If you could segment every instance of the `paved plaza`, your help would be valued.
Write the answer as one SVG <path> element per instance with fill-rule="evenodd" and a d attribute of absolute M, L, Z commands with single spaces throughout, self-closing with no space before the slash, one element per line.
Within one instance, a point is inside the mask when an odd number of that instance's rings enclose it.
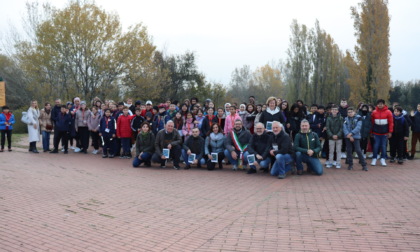
<path fill-rule="evenodd" d="M 420 160 L 408 161 L 404 165 L 390 164 L 386 167 L 370 167 L 368 172 L 361 171 L 361 167 L 356 164 L 354 172 L 343 169 L 329 169 L 320 177 L 305 174 L 301 176 L 290 175 L 283 181 L 262 172 L 248 176 L 244 171 L 232 171 L 229 165 L 222 170 L 207 171 L 206 169 L 174 170 L 170 167 L 163 169 L 155 165 L 151 168 L 131 168 L 131 160 L 103 159 L 99 156 L 71 153 L 67 155 L 61 154 L 31 154 L 23 149 L 16 149 L 10 153 L 0 153 L 0 251 L 220 251 L 420 251 Z"/>

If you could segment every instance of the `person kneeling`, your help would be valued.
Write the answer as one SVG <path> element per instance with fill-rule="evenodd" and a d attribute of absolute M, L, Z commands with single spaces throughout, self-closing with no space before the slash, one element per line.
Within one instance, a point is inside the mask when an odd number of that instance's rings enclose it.
<path fill-rule="evenodd" d="M 271 149 L 270 151 L 270 155 L 275 158 L 275 162 L 271 170 L 271 175 L 276 176 L 280 179 L 284 179 L 286 177 L 286 173 L 291 169 L 291 164 L 293 161 L 293 149 L 291 139 L 288 134 L 286 134 L 281 123 L 275 120 L 272 124 L 272 128 L 273 134 L 269 145 Z"/>
<path fill-rule="evenodd" d="M 180 168 L 179 164 L 180 160 L 181 152 L 181 137 L 176 129 L 174 131 L 174 122 L 170 119 L 166 124 L 164 129 L 161 130 L 157 133 L 155 141 L 155 152 L 152 157 L 152 161 L 161 164 L 160 167 L 165 169 L 166 165 L 166 161 L 169 157 L 173 157 L 174 169 L 179 170 Z M 166 149 L 165 152 L 167 151 L 170 153 L 164 153 L 164 149 Z"/>
<path fill-rule="evenodd" d="M 323 175 L 323 168 L 321 163 L 318 158 L 318 154 L 321 149 L 319 140 L 318 135 L 310 131 L 309 123 L 306 119 L 302 121 L 300 126 L 301 130 L 296 136 L 294 142 L 294 149 L 296 152 L 296 162 L 297 172 L 300 176 L 303 172 L 303 162 L 307 164 L 309 169 L 317 175 Z"/>
<path fill-rule="evenodd" d="M 262 169 L 268 169 L 270 162 L 269 151 L 270 145 L 266 143 L 270 142 L 270 135 L 264 132 L 265 128 L 263 123 L 257 123 L 255 127 L 255 134 L 251 138 L 250 142 L 248 146 L 248 151 L 250 155 L 255 155 L 255 162 L 250 163 L 250 168 L 247 173 L 250 174 L 256 173 L 256 166 L 258 166 Z"/>
<path fill-rule="evenodd" d="M 205 161 L 203 157 L 204 151 L 204 140 L 200 135 L 200 130 L 196 127 L 192 129 L 192 136 L 188 138 L 187 139 L 183 145 L 182 154 L 184 161 L 186 164 L 185 169 L 191 169 L 190 165 L 197 165 L 198 169 L 202 167 L 200 166 L 205 164 Z M 194 158 L 191 162 L 190 158 L 192 154 L 196 156 Z"/>
<path fill-rule="evenodd" d="M 151 158 L 154 151 L 155 139 L 155 137 L 151 130 L 151 126 L 148 122 L 144 122 L 141 126 L 141 130 L 137 136 L 136 141 L 136 155 L 133 161 L 133 167 L 138 167 L 144 162 L 146 167 L 150 167 L 151 165 Z"/>

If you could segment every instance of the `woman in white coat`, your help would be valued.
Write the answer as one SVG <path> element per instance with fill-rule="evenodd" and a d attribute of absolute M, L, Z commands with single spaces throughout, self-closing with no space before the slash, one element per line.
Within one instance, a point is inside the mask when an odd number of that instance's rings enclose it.
<path fill-rule="evenodd" d="M 39 120 L 40 112 L 38 106 L 37 101 L 31 101 L 31 106 L 28 110 L 27 115 L 29 123 L 28 126 L 29 141 L 30 143 L 29 151 L 35 153 L 39 153 L 36 147 L 36 142 L 40 142 Z"/>

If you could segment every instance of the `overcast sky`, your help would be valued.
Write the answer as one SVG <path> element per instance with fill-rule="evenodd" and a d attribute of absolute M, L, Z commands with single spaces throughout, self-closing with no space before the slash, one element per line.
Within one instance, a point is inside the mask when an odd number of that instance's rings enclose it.
<path fill-rule="evenodd" d="M 286 51 L 289 45 L 290 25 L 293 19 L 297 19 L 299 23 L 313 28 L 316 19 L 320 21 L 321 28 L 327 31 L 334 39 L 342 51 L 353 50 L 356 43 L 354 35 L 353 21 L 350 15 L 350 6 L 357 6 L 358 0 L 256 0 L 252 1 L 214 0 L 210 1 L 186 0 L 97 0 L 96 4 L 111 12 L 115 12 L 119 15 L 124 28 L 140 22 L 147 26 L 149 33 L 158 49 L 165 49 L 168 54 L 181 54 L 187 51 L 192 51 L 196 53 L 199 70 L 205 74 L 208 80 L 228 84 L 233 70 L 244 65 L 250 65 L 252 69 L 272 61 L 281 59 L 286 60 Z M 420 29 L 419 0 L 395 0 L 389 2 L 389 11 L 391 18 L 390 32 L 391 58 L 391 79 L 406 81 L 420 78 Z M 9 23 L 19 27 L 22 18 L 25 14 L 25 0 L 0 0 L 2 12 L 0 16 L 0 26 L 1 36 L 9 27 Z M 53 5 L 60 8 L 66 5 L 67 0 L 53 0 Z"/>

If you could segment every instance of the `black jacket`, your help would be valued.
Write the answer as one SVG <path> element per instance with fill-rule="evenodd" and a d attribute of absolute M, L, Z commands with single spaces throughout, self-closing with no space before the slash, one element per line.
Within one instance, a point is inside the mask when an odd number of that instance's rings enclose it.
<path fill-rule="evenodd" d="M 414 115 L 415 116 L 410 116 L 411 121 L 412 123 L 412 127 L 411 125 L 412 132 L 419 133 L 420 131 L 420 112 L 416 111 Z"/>
<path fill-rule="evenodd" d="M 71 115 L 67 113 L 64 114 L 60 112 L 57 116 L 55 122 L 55 130 L 58 131 L 63 131 L 68 132 L 70 131 L 71 121 Z"/>
<path fill-rule="evenodd" d="M 192 153 L 196 154 L 196 159 L 199 160 L 203 157 L 204 151 L 204 139 L 200 136 L 199 136 L 196 138 L 192 136 L 191 136 L 187 138 L 183 145 L 183 149 L 186 151 L 191 150 Z"/>
<path fill-rule="evenodd" d="M 273 133 L 272 132 L 270 133 L 271 137 L 269 144 L 270 150 L 273 150 L 273 144 L 277 144 L 278 148 L 278 150 L 274 152 L 276 154 L 274 155 L 281 154 L 294 154 L 293 146 L 292 145 L 292 141 L 289 135 L 283 130 L 277 135 L 276 135 Z"/>
<path fill-rule="evenodd" d="M 399 137 L 409 137 L 409 123 L 405 117 L 403 116 L 401 116 L 398 118 L 394 116 L 394 126 L 393 135 Z"/>
<path fill-rule="evenodd" d="M 256 134 L 252 135 L 252 136 L 248 145 L 248 150 L 249 154 L 257 154 L 261 155 L 264 160 L 268 157 L 269 153 L 270 146 L 269 143 L 271 139 L 270 135 L 266 133 L 261 134 L 263 135 L 258 135 Z"/>
<path fill-rule="evenodd" d="M 284 118 L 282 112 L 282 111 L 277 112 L 279 113 L 271 114 L 266 111 L 263 111 L 259 119 L 259 122 L 264 124 L 265 128 L 266 126 L 266 122 L 270 122 L 277 121 L 283 124 L 284 124 Z"/>
<path fill-rule="evenodd" d="M 240 143 L 244 146 L 248 144 L 252 136 L 250 132 L 243 127 L 242 126 L 242 130 L 240 132 L 236 132 L 235 128 L 234 130 L 233 130 L 227 135 L 225 143 L 226 146 L 225 147 L 229 152 L 233 152 L 231 151 L 236 150 L 236 148 L 233 142 L 232 137 L 232 136 L 235 131 L 237 135 Z"/>

